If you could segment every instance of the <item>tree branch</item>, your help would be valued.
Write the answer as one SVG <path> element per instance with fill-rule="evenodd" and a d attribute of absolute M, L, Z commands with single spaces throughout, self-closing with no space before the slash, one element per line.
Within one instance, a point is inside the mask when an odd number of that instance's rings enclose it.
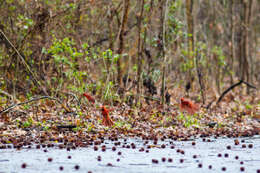
<path fill-rule="evenodd" d="M 18 106 L 30 103 L 31 102 L 37 101 L 43 99 L 48 99 L 57 101 L 58 103 L 62 105 L 62 106 L 67 112 L 71 112 L 72 111 L 68 108 L 57 98 L 52 97 L 48 96 L 43 96 L 39 97 L 33 98 L 32 99 L 27 101 L 16 104 L 14 104 L 1 111 L 0 110 L 0 115 L 7 112 L 12 109 Z"/>

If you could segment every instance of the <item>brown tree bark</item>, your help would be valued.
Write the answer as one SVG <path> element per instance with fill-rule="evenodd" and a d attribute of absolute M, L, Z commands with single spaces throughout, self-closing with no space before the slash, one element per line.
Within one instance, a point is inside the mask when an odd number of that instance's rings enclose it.
<path fill-rule="evenodd" d="M 234 68 L 234 29 L 233 14 L 233 0 L 231 0 L 229 1 L 230 5 L 229 3 L 230 17 L 230 46 L 229 44 L 230 48 L 230 71 L 233 72 Z M 230 77 L 231 80 L 230 81 L 232 86 L 234 79 L 233 80 L 233 75 L 231 72 Z"/>
<path fill-rule="evenodd" d="M 194 51 L 194 29 L 193 25 L 194 26 L 192 13 L 193 7 L 193 0 L 186 0 L 186 18 L 187 22 L 188 34 L 189 34 L 188 39 L 188 48 L 190 53 Z M 190 56 L 191 59 L 194 56 Z"/>
<path fill-rule="evenodd" d="M 165 39 L 166 41 L 165 35 L 166 37 L 166 26 L 168 18 L 168 1 L 170 0 L 166 0 L 165 5 L 163 6 L 165 6 L 163 18 L 163 26 L 162 24 L 163 28 L 162 28 L 163 30 L 162 43 L 163 48 L 162 55 L 164 59 L 163 58 L 162 71 L 162 75 L 161 92 L 161 101 L 164 107 L 165 99 L 165 91 L 166 87 L 165 83 L 166 73 L 166 63 L 167 59 L 166 54 L 166 43 Z"/>
<path fill-rule="evenodd" d="M 158 0 L 158 9 L 159 17 L 159 21 L 158 26 L 159 24 L 158 31 L 157 45 L 157 49 L 158 51 L 157 56 L 158 58 L 163 57 L 164 57 L 163 52 L 163 33 L 164 17 L 164 6 L 166 2 L 166 0 Z"/>
<path fill-rule="evenodd" d="M 124 47 L 124 35 L 125 27 L 127 23 L 129 7 L 129 0 L 124 0 L 124 5 L 123 13 L 121 21 L 121 24 L 117 39 L 118 45 L 117 54 L 119 54 L 119 58 L 117 62 L 117 70 L 118 74 L 117 78 L 118 84 L 120 87 L 122 84 L 122 70 L 121 66 L 122 62 L 122 54 Z"/>
<path fill-rule="evenodd" d="M 252 0 L 245 0 L 243 1 L 244 9 L 244 28 L 245 28 L 243 32 L 244 32 L 243 37 L 244 35 L 243 41 L 244 39 L 243 44 L 244 53 L 243 60 L 244 58 L 243 71 L 242 78 L 246 78 L 246 80 L 248 83 L 250 79 L 249 64 L 249 60 L 248 62 L 249 56 L 249 31 L 248 33 L 250 26 L 251 8 L 252 4 Z"/>
<path fill-rule="evenodd" d="M 252 0 L 247 0 L 249 1 L 243 0 L 241 0 L 240 3 L 242 9 L 240 15 L 240 21 L 239 34 L 240 38 L 239 47 L 239 62 L 241 71 L 240 76 L 241 79 L 247 81 L 248 83 L 249 77 L 249 70 L 248 53 L 249 55 L 248 48 L 248 41 L 249 43 L 248 36 L 249 25 L 250 21 L 251 11 Z"/>
<path fill-rule="evenodd" d="M 193 0 L 186 0 L 186 18 L 187 22 L 188 38 L 188 52 L 189 58 L 193 60 L 194 54 L 194 26 L 192 13 L 193 7 Z M 189 69 L 188 72 L 188 77 L 187 81 L 190 82 L 191 90 L 193 87 L 193 80 L 192 69 Z"/>
<path fill-rule="evenodd" d="M 143 47 L 141 39 L 141 30 L 142 22 L 144 7 L 144 0 L 137 0 L 139 3 L 140 9 L 141 7 L 140 12 L 140 14 L 138 16 L 138 62 L 137 79 L 137 104 L 140 101 L 141 81 L 142 63 L 142 49 Z"/>

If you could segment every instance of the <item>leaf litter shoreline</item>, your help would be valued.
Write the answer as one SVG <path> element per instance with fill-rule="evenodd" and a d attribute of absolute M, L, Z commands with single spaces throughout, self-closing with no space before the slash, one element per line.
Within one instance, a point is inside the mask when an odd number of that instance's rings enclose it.
<path fill-rule="evenodd" d="M 120 138 L 139 137 L 145 140 L 164 139 L 181 140 L 185 141 L 200 137 L 200 138 L 211 137 L 246 137 L 260 134 L 260 124 L 258 120 L 253 118 L 258 116 L 258 105 L 254 105 L 250 112 L 242 111 L 226 110 L 210 111 L 202 107 L 198 113 L 190 115 L 185 111 L 180 111 L 178 102 L 168 105 L 164 108 L 160 105 L 156 103 L 149 105 L 143 105 L 140 109 L 132 108 L 125 104 L 123 104 L 112 107 L 110 116 L 114 123 L 111 127 L 107 127 L 102 124 L 100 107 L 93 104 L 82 104 L 80 109 L 70 106 L 70 109 L 58 99 L 52 97 L 42 96 L 43 97 L 34 98 L 23 103 L 29 103 L 37 101 L 33 106 L 29 107 L 20 108 L 21 103 L 13 105 L 2 111 L 1 116 L 0 129 L 1 133 L 0 138 L 0 148 L 5 148 L 12 147 L 20 149 L 32 144 L 50 144 L 65 148 L 69 146 L 72 147 L 86 147 L 92 145 L 97 141 L 104 141 L 104 139 L 116 140 Z M 227 104 L 224 100 L 221 104 Z M 59 104 L 55 104 L 56 100 Z"/>

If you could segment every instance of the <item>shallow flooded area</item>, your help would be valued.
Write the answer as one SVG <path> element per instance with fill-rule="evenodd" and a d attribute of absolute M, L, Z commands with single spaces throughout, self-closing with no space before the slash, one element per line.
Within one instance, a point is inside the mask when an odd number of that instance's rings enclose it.
<path fill-rule="evenodd" d="M 0 150 L 0 173 L 18 173 L 22 172 L 26 173 L 45 172 L 94 172 L 104 172 L 109 173 L 115 172 L 134 173 L 138 172 L 143 173 L 190 172 L 197 173 L 208 172 L 260 172 L 260 136 L 247 138 L 201 138 L 190 141 L 178 141 L 170 140 L 146 141 L 136 138 L 123 139 L 116 141 L 105 140 L 101 145 L 95 145 L 85 148 L 69 148 L 59 149 L 58 145 L 53 147 L 46 145 L 28 147 L 26 146 L 19 150 L 11 148 Z"/>

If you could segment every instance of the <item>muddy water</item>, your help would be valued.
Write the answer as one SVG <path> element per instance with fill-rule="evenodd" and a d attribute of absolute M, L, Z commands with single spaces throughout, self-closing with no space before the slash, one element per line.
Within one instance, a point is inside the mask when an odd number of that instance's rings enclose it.
<path fill-rule="evenodd" d="M 260 136 L 248 138 L 239 138 L 240 145 L 234 145 L 234 139 L 227 138 L 215 139 L 211 138 L 210 141 L 201 139 L 195 139 L 195 145 L 192 145 L 192 141 L 158 141 L 158 145 L 153 145 L 153 141 L 149 141 L 149 143 L 144 145 L 144 141 L 137 139 L 127 139 L 125 146 L 135 143 L 136 149 L 123 147 L 124 141 L 121 140 L 121 146 L 116 146 L 116 150 L 112 152 L 112 148 L 115 142 L 105 141 L 106 151 L 102 151 L 100 145 L 98 151 L 94 151 L 93 146 L 88 148 L 78 148 L 74 150 L 67 151 L 66 149 L 48 148 L 34 149 L 36 148 L 19 150 L 11 149 L 0 149 L 0 173 L 23 173 L 60 172 L 75 172 L 86 173 L 90 171 L 94 173 L 100 172 L 113 173 L 111 172 L 134 173 L 144 173 L 189 172 L 195 173 L 222 172 L 240 172 L 255 173 L 260 172 Z M 21 167 L 22 163 L 26 163 L 26 168 Z M 159 148 L 163 143 L 166 148 Z M 145 151 L 138 151 L 143 147 Z M 152 163 L 153 158 L 155 162 L 159 163 Z M 151 148 L 146 147 L 151 144 Z M 166 158 L 163 163 L 162 158 Z M 120 150 L 121 155 L 117 154 Z M 101 157 L 100 161 L 96 158 Z M 74 168 L 77 164 L 78 169 Z M 230 150 L 227 146 L 231 146 Z M 48 161 L 50 157 L 52 161 Z"/>

